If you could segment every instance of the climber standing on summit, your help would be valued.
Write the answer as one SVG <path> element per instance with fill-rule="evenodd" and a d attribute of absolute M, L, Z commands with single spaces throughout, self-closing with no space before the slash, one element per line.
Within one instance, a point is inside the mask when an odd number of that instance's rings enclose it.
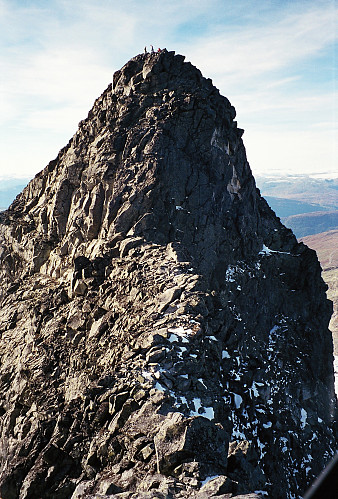
<path fill-rule="evenodd" d="M 153 45 L 150 45 L 151 49 L 151 53 L 154 53 L 154 50 Z"/>

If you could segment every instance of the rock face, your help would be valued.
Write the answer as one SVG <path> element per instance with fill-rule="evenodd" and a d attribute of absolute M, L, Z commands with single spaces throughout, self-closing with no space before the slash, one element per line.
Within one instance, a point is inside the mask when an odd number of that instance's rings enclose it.
<path fill-rule="evenodd" d="M 6 499 L 22 498 L 145 497 L 259 497 L 258 491 L 265 491 L 272 499 L 299 497 L 334 453 L 333 425 L 335 406 L 332 360 L 332 339 L 327 327 L 331 313 L 315 252 L 298 243 L 292 232 L 284 227 L 256 189 L 232 106 L 205 77 L 182 56 L 166 51 L 159 54 L 137 55 L 114 75 L 113 82 L 97 101 L 66 147 L 34 178 L 1 217 L 0 375 L 1 391 L 0 446 L 1 498 Z"/>

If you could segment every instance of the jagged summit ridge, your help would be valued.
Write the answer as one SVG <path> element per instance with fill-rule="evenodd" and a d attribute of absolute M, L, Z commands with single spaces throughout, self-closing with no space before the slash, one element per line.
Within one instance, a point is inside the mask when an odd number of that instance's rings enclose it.
<path fill-rule="evenodd" d="M 331 336 L 327 328 L 331 311 L 316 256 L 283 226 L 256 189 L 232 106 L 200 71 L 174 52 L 138 55 L 113 75 L 113 82 L 98 99 L 72 139 L 1 216 L 0 262 L 1 282 L 0 342 L 1 422 L 1 497 L 88 497 L 92 494 L 138 497 L 167 497 L 210 497 L 214 494 L 239 494 L 265 490 L 274 498 L 294 497 L 303 491 L 333 453 L 334 403 Z"/>

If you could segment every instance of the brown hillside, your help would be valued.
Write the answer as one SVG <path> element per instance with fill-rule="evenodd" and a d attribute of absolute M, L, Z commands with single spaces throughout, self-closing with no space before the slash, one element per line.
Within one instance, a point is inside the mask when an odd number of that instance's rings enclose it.
<path fill-rule="evenodd" d="M 337 269 L 338 265 L 338 230 L 331 230 L 329 231 L 304 237 L 300 239 L 302 241 L 308 246 L 316 251 L 322 267 L 324 271 L 333 269 Z"/>
<path fill-rule="evenodd" d="M 327 292 L 328 298 L 333 301 L 333 313 L 329 327 L 333 335 L 334 347 L 335 355 L 338 355 L 338 230 L 332 230 L 330 231 L 304 237 L 300 239 L 303 242 L 308 246 L 316 251 L 323 270 L 323 278 L 329 288 Z"/>

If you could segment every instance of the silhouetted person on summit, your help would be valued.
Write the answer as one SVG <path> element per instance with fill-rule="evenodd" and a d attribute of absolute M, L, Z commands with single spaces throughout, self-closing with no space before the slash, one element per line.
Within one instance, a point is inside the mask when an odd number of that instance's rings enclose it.
<path fill-rule="evenodd" d="M 147 48 L 145 45 L 144 50 L 144 54 L 145 54 L 149 53 L 147 52 Z"/>
<path fill-rule="evenodd" d="M 152 44 L 151 47 L 151 53 L 154 53 L 154 49 Z"/>

